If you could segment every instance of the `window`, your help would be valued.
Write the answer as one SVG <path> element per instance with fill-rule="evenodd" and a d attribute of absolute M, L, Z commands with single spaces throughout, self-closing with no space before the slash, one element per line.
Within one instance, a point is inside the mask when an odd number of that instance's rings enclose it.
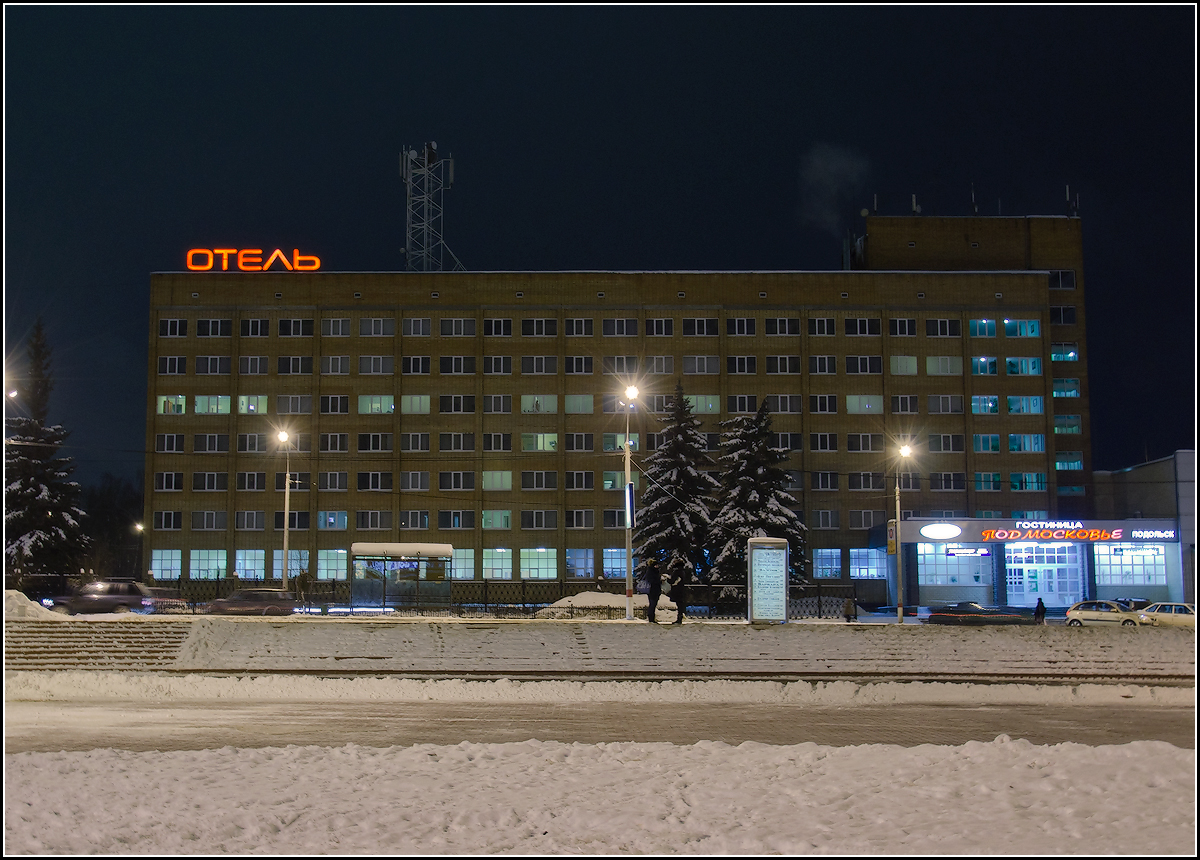
<path fill-rule="evenodd" d="M 972 357 L 972 375 L 997 375 L 998 371 L 998 360 L 994 357 Z"/>
<path fill-rule="evenodd" d="M 156 530 L 182 530 L 182 511 L 155 511 L 153 515 L 153 528 Z"/>
<path fill-rule="evenodd" d="M 775 336 L 800 335 L 800 318 L 768 318 L 764 320 L 765 335 L 770 336 Z"/>
<path fill-rule="evenodd" d="M 512 400 L 511 395 L 483 395 L 483 412 L 494 414 L 509 414 L 512 410 Z"/>
<path fill-rule="evenodd" d="M 291 414 L 311 414 L 311 401 L 312 399 L 310 395 L 277 395 L 277 413 L 282 415 Z"/>
<path fill-rule="evenodd" d="M 430 451 L 430 433 L 400 433 L 401 451 Z"/>
<path fill-rule="evenodd" d="M 1010 376 L 1017 375 L 1034 375 L 1038 376 L 1042 375 L 1042 359 L 1038 357 L 1011 357 L 1006 359 L 1006 374 Z"/>
<path fill-rule="evenodd" d="M 313 319 L 280 319 L 278 328 L 279 336 L 284 337 L 313 336 Z"/>
<path fill-rule="evenodd" d="M 812 510 L 812 526 L 817 529 L 839 529 L 839 511 L 835 510 Z"/>
<path fill-rule="evenodd" d="M 471 318 L 445 318 L 440 321 L 440 333 L 443 336 L 460 337 L 472 337 L 476 335 L 476 320 Z"/>
<path fill-rule="evenodd" d="M 360 319 L 359 334 L 366 337 L 394 336 L 395 332 L 395 322 L 394 318 L 373 318 L 365 317 Z"/>
<path fill-rule="evenodd" d="M 918 414 L 918 403 L 919 399 L 917 395 L 893 395 L 891 398 L 891 409 L 894 414 Z"/>
<path fill-rule="evenodd" d="M 522 319 L 522 336 L 552 337 L 557 335 L 557 320 L 552 318 Z"/>
<path fill-rule="evenodd" d="M 483 320 L 483 335 L 486 337 L 512 337 L 512 319 L 506 319 L 490 318 Z"/>
<path fill-rule="evenodd" d="M 621 318 L 615 319 L 607 318 L 602 320 L 602 332 L 604 336 L 637 336 L 638 332 L 638 322 L 636 318 Z"/>
<path fill-rule="evenodd" d="M 227 529 L 227 511 L 192 511 L 191 516 L 191 531 L 198 531 L 222 531 Z"/>
<path fill-rule="evenodd" d="M 933 453 L 943 452 L 941 453 L 960 452 L 964 451 L 964 434 L 930 434 L 928 438 L 928 450 Z"/>
<path fill-rule="evenodd" d="M 429 356 L 405 356 L 401 358 L 402 374 L 411 375 L 426 375 L 430 374 L 431 360 Z"/>
<path fill-rule="evenodd" d="M 475 473 L 472 471 L 450 471 L 439 473 L 439 490 L 471 490 L 475 488 Z"/>
<path fill-rule="evenodd" d="M 594 395 L 565 395 L 564 400 L 564 414 L 592 414 L 594 411 Z"/>
<path fill-rule="evenodd" d="M 879 452 L 884 450 L 883 434 L 868 434 L 852 433 L 847 435 L 847 451 L 854 452 Z"/>
<path fill-rule="evenodd" d="M 574 451 L 589 452 L 593 450 L 594 438 L 593 433 L 567 433 L 565 436 L 565 450 L 570 451 Z"/>
<path fill-rule="evenodd" d="M 429 336 L 431 332 L 431 320 L 428 318 L 405 318 L 402 322 L 402 335 L 407 336 Z"/>
<path fill-rule="evenodd" d="M 889 320 L 889 334 L 892 336 L 916 336 L 916 320 L 905 318 L 894 318 Z"/>
<path fill-rule="evenodd" d="M 683 374 L 720 374 L 719 356 L 684 356 L 682 360 Z"/>
<path fill-rule="evenodd" d="M 1045 491 L 1047 488 L 1046 473 L 1027 472 L 1025 473 L 1010 473 L 1010 489 L 1013 491 Z"/>
<path fill-rule="evenodd" d="M 836 334 L 834 318 L 810 318 L 808 322 L 809 335 L 820 336 L 832 336 Z"/>
<path fill-rule="evenodd" d="M 485 356 L 483 359 L 483 374 L 512 374 L 512 358 L 509 356 Z"/>
<path fill-rule="evenodd" d="M 1049 289 L 1075 289 L 1075 274 L 1074 270 L 1053 270 L 1049 272 Z"/>
<path fill-rule="evenodd" d="M 475 373 L 475 356 L 441 356 L 439 359 L 439 373 L 445 375 L 467 375 Z"/>
<path fill-rule="evenodd" d="M 974 319 L 969 322 L 969 333 L 971 337 L 996 337 L 996 321 L 987 319 Z"/>
<path fill-rule="evenodd" d="M 850 548 L 850 574 L 852 579 L 887 579 L 887 558 L 885 550 L 865 548 Z M 880 521 L 876 519 L 874 524 L 878 525 Z"/>
<path fill-rule="evenodd" d="M 322 395 L 319 402 L 321 414 L 349 414 L 349 396 L 345 395 Z"/>
<path fill-rule="evenodd" d="M 884 489 L 884 476 L 882 472 L 852 472 L 848 474 L 848 488 L 851 490 L 880 490 Z"/>
<path fill-rule="evenodd" d="M 439 412 L 443 414 L 469 414 L 475 412 L 475 396 L 471 395 L 441 395 L 439 399 Z"/>
<path fill-rule="evenodd" d="M 235 530 L 256 531 L 260 531 L 265 530 L 265 511 L 235 511 Z M 238 551 L 239 555 L 244 552 L 254 553 L 253 552 L 263 553 L 262 550 L 247 550 L 243 551 Z"/>
<path fill-rule="evenodd" d="M 557 476 L 557 472 L 551 471 L 523 471 L 521 474 L 521 485 L 523 490 L 534 490 L 557 489 L 558 485 Z"/>
<path fill-rule="evenodd" d="M 311 433 L 298 433 L 292 435 L 286 443 L 277 443 L 279 450 L 289 450 L 293 452 L 311 452 Z"/>
<path fill-rule="evenodd" d="M 511 471 L 492 470 L 482 472 L 482 490 L 498 490 L 511 491 L 513 483 Z"/>
<path fill-rule="evenodd" d="M 835 472 L 810 472 L 810 479 L 811 489 L 816 490 L 837 490 L 839 487 L 839 473 Z"/>
<path fill-rule="evenodd" d="M 810 405 L 809 409 L 810 413 L 837 413 L 837 395 L 810 395 Z"/>
<path fill-rule="evenodd" d="M 1056 415 L 1054 418 L 1054 434 L 1082 434 L 1082 424 L 1081 415 Z"/>
<path fill-rule="evenodd" d="M 846 356 L 846 373 L 851 374 L 882 374 L 882 356 Z"/>
<path fill-rule="evenodd" d="M 157 472 L 155 475 L 155 491 L 181 491 L 183 488 L 183 472 Z"/>
<path fill-rule="evenodd" d="M 756 360 L 756 356 L 727 356 L 727 372 L 731 374 L 755 374 L 757 371 Z"/>
<path fill-rule="evenodd" d="M 322 336 L 337 337 L 348 337 L 350 334 L 350 318 L 325 318 L 321 320 L 321 330 Z"/>
<path fill-rule="evenodd" d="M 695 414 L 719 414 L 721 404 L 719 395 L 693 395 L 687 394 L 685 398 L 691 406 L 691 411 Z"/>
<path fill-rule="evenodd" d="M 1034 319 L 1006 319 L 1003 321 L 1005 337 L 1040 337 L 1040 320 Z"/>
<path fill-rule="evenodd" d="M 483 553 L 482 575 L 484 579 L 491 579 L 508 580 L 512 579 L 513 557 L 514 555 L 511 550 L 504 548 L 484 548 Z M 495 513 L 508 513 L 506 512 L 491 512 Z M 484 512 L 485 518 L 488 512 Z M 484 528 L 490 527 L 485 524 Z"/>
<path fill-rule="evenodd" d="M 716 336 L 719 334 L 718 325 L 718 320 L 715 318 L 684 318 L 682 321 L 682 332 L 683 336 Z"/>
<path fill-rule="evenodd" d="M 594 472 L 590 471 L 567 471 L 565 477 L 565 488 L 568 490 L 589 490 L 594 488 Z"/>
<path fill-rule="evenodd" d="M 591 374 L 593 371 L 593 357 L 589 356 L 569 356 L 565 358 L 564 367 L 564 372 L 568 374 Z"/>
<path fill-rule="evenodd" d="M 265 453 L 267 450 L 266 434 L 239 434 L 237 444 L 239 453 Z"/>
<path fill-rule="evenodd" d="M 185 414 L 186 410 L 186 395 L 158 395 L 157 400 L 156 414 Z"/>
<path fill-rule="evenodd" d="M 203 319 L 196 322 L 196 337 L 231 337 L 232 333 L 232 320 L 228 319 Z"/>
<path fill-rule="evenodd" d="M 1065 397 L 1080 397 L 1080 379 L 1058 378 L 1053 379 L 1053 387 L 1052 394 L 1054 398 Z"/>
<path fill-rule="evenodd" d="M 837 451 L 837 434 L 833 433 L 811 433 L 809 450 L 814 452 L 833 451 Z"/>
<path fill-rule="evenodd" d="M 994 395 L 973 395 L 971 399 L 972 409 L 972 414 L 998 414 L 999 397 Z"/>
<path fill-rule="evenodd" d="M 590 579 L 595 575 L 594 549 L 572 548 L 566 548 L 566 561 L 567 575 L 574 578 L 585 578 Z"/>
<path fill-rule="evenodd" d="M 623 433 L 604 433 L 602 436 L 602 450 L 611 452 L 614 451 L 623 451 L 626 441 L 626 435 Z M 640 450 L 638 433 L 630 433 L 628 439 L 632 451 Z"/>
<path fill-rule="evenodd" d="M 392 414 L 395 410 L 394 395 L 358 395 L 358 414 L 362 415 L 369 414 Z"/>
<path fill-rule="evenodd" d="M 521 516 L 521 529 L 557 529 L 557 510 L 552 509 L 550 510 L 524 510 L 520 512 Z"/>
<path fill-rule="evenodd" d="M 265 337 L 269 336 L 269 319 L 242 319 L 240 322 L 240 334 L 244 337 Z"/>
<path fill-rule="evenodd" d="M 292 492 L 307 491 L 311 490 L 311 473 L 307 472 L 299 472 L 294 470 L 290 473 L 291 477 L 291 488 Z M 284 491 L 287 481 L 289 472 L 275 472 L 275 489 L 280 492 Z"/>
<path fill-rule="evenodd" d="M 475 529 L 475 510 L 438 510 L 438 529 Z"/>
<path fill-rule="evenodd" d="M 665 318 L 647 319 L 646 326 L 646 332 L 647 336 L 673 336 L 673 319 Z"/>
<path fill-rule="evenodd" d="M 799 414 L 802 410 L 802 396 L 798 395 L 768 395 L 764 398 L 767 404 L 767 408 L 773 413 L 780 414 Z"/>
<path fill-rule="evenodd" d="M 1000 451 L 1000 434 L 973 434 L 973 450 L 977 453 L 996 453 Z"/>
<path fill-rule="evenodd" d="M 222 472 L 195 472 L 193 475 L 193 482 L 192 487 L 193 491 L 226 491 L 228 488 L 228 473 Z"/>
<path fill-rule="evenodd" d="M 475 445 L 474 433 L 441 433 L 439 436 L 439 451 L 475 451 Z"/>
<path fill-rule="evenodd" d="M 837 548 L 817 548 L 812 550 L 812 574 L 814 578 L 829 578 L 838 579 L 841 575 L 841 550 Z"/>
<path fill-rule="evenodd" d="M 401 414 L 429 414 L 430 410 L 430 395 L 402 395 L 401 400 Z"/>
<path fill-rule="evenodd" d="M 758 407 L 755 395 L 729 395 L 727 398 L 727 411 L 730 413 L 756 413 Z"/>
<path fill-rule="evenodd" d="M 845 334 L 849 336 L 878 336 L 881 332 L 881 323 L 879 319 L 875 318 L 847 318 L 845 321 Z"/>
<path fill-rule="evenodd" d="M 399 474 L 399 489 L 402 491 L 427 491 L 430 487 L 430 476 L 428 471 L 404 471 Z"/>
<path fill-rule="evenodd" d="M 1073 306 L 1050 306 L 1050 323 L 1053 325 L 1072 325 L 1076 324 L 1076 308 Z"/>
<path fill-rule="evenodd" d="M 323 453 L 330 452 L 349 452 L 349 434 L 345 433 L 323 433 L 319 435 L 319 451 Z"/>
<path fill-rule="evenodd" d="M 625 528 L 626 526 L 625 509 L 605 509 L 603 512 L 603 527 L 608 529 Z"/>
<path fill-rule="evenodd" d="M 604 356 L 602 359 L 602 372 L 606 374 L 614 374 L 630 376 L 636 375 L 638 371 L 638 356 L 630 355 L 628 356 Z"/>
<path fill-rule="evenodd" d="M 194 453 L 225 453 L 229 451 L 229 434 L 196 434 L 194 437 Z"/>
<path fill-rule="evenodd" d="M 1051 361 L 1079 361 L 1078 342 L 1054 342 L 1051 346 Z"/>
<path fill-rule="evenodd" d="M 359 433 L 358 436 L 358 452 L 391 452 L 393 449 L 393 434 L 389 433 Z"/>
<path fill-rule="evenodd" d="M 391 491 L 393 488 L 393 474 L 390 472 L 357 472 L 357 489 L 360 491 Z"/>
<path fill-rule="evenodd" d="M 389 355 L 387 356 L 374 356 L 364 355 L 359 357 L 359 373 L 366 375 L 391 375 L 394 371 L 394 357 Z M 324 368 L 324 357 L 321 364 Z"/>
<path fill-rule="evenodd" d="M 918 371 L 918 361 L 916 356 L 891 355 L 890 358 L 890 370 L 893 375 L 916 375 Z"/>
<path fill-rule="evenodd" d="M 389 510 L 378 511 L 374 510 L 358 510 L 356 514 L 356 528 L 360 530 L 390 530 L 392 526 L 393 512 Z"/>
<path fill-rule="evenodd" d="M 593 336 L 593 320 L 589 318 L 569 318 L 564 321 L 565 329 L 565 335 L 569 337 L 588 336 Z"/>
<path fill-rule="evenodd" d="M 346 530 L 348 522 L 348 511 L 318 511 L 318 530 Z"/>
<path fill-rule="evenodd" d="M 856 530 L 864 530 L 869 529 L 886 521 L 886 511 L 860 510 L 850 510 L 850 528 Z M 852 566 L 851 574 L 854 575 L 855 572 Z"/>
<path fill-rule="evenodd" d="M 961 490 L 965 489 L 965 473 L 957 472 L 934 472 L 930 474 L 930 490 Z"/>
<path fill-rule="evenodd" d="M 961 337 L 961 321 L 957 319 L 926 319 L 926 337 Z"/>
<path fill-rule="evenodd" d="M 624 471 L 604 471 L 602 474 L 602 489 L 607 491 L 620 490 L 625 486 Z M 640 483 L 638 471 L 631 471 L 630 480 L 638 490 Z"/>
<path fill-rule="evenodd" d="M 524 414 L 557 414 L 557 395 L 521 395 L 521 412 Z"/>
<path fill-rule="evenodd" d="M 727 318 L 727 334 L 731 336 L 753 336 L 756 332 L 756 320 L 753 318 Z"/>
<path fill-rule="evenodd" d="M 823 356 L 812 355 L 809 359 L 809 370 L 810 374 L 837 374 L 836 368 L 837 362 L 836 356 L 829 355 Z M 768 364 L 768 373 L 771 372 Z"/>
<path fill-rule="evenodd" d="M 318 491 L 344 491 L 348 490 L 348 472 L 327 471 L 319 473 L 318 478 Z"/>
<path fill-rule="evenodd" d="M 267 395 L 240 395 L 238 398 L 238 414 L 267 414 Z"/>
<path fill-rule="evenodd" d="M 317 554 L 317 563 L 316 572 L 318 580 L 342 580 L 346 579 L 347 552 L 343 549 L 318 549 Z"/>
<path fill-rule="evenodd" d="M 201 375 L 207 374 L 214 375 L 228 375 L 231 371 L 231 358 L 227 356 L 198 356 L 196 359 L 196 374 Z"/>
<path fill-rule="evenodd" d="M 190 551 L 189 579 L 220 579 L 226 576 L 226 550 L 198 550 L 194 549 Z"/>
<path fill-rule="evenodd" d="M 511 529 L 511 510 L 483 510 L 481 513 L 481 527 L 484 529 Z M 485 548 L 485 570 L 486 568 L 486 557 L 488 552 Z"/>
<path fill-rule="evenodd" d="M 282 375 L 295 374 L 312 374 L 313 360 L 311 356 L 280 356 L 278 359 L 278 373 Z"/>
<path fill-rule="evenodd" d="M 1083 453 L 1080 451 L 1060 451 L 1055 454 L 1055 466 L 1056 470 L 1065 471 L 1079 471 L 1083 470 Z"/>
<path fill-rule="evenodd" d="M 926 360 L 926 371 L 928 375 L 962 375 L 963 369 L 963 361 L 961 356 L 928 356 Z"/>
<path fill-rule="evenodd" d="M 429 529 L 429 510 L 400 510 L 398 517 L 398 529 Z"/>
<path fill-rule="evenodd" d="M 185 319 L 161 319 L 159 323 L 159 337 L 187 337 L 187 325 L 188 321 Z"/>
<path fill-rule="evenodd" d="M 1007 398 L 1007 407 L 1009 414 L 1044 414 L 1044 398 L 1041 396 L 1015 396 L 1009 395 Z"/>
<path fill-rule="evenodd" d="M 929 395 L 928 400 L 928 412 L 931 414 L 962 414 L 964 410 L 964 398 L 960 395 Z"/>
<path fill-rule="evenodd" d="M 267 356 L 241 356 L 239 359 L 239 374 L 244 375 L 264 375 L 268 373 L 269 369 L 269 361 Z"/>
<path fill-rule="evenodd" d="M 512 433 L 484 433 L 482 441 L 483 451 L 512 451 Z"/>
<path fill-rule="evenodd" d="M 158 375 L 162 375 L 162 377 L 174 377 L 183 373 L 187 373 L 187 356 L 183 355 L 160 355 L 158 358 Z"/>
<path fill-rule="evenodd" d="M 646 372 L 652 374 L 670 374 L 674 373 L 674 356 L 652 356 L 647 358 L 646 363 Z"/>
<path fill-rule="evenodd" d="M 879 395 L 846 395 L 847 414 L 883 414 L 883 397 Z"/>

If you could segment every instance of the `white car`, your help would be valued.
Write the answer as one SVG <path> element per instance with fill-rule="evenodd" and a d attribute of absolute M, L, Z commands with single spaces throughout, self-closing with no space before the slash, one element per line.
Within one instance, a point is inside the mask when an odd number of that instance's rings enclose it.
<path fill-rule="evenodd" d="M 1066 611 L 1066 625 L 1078 627 L 1083 625 L 1100 626 L 1121 626 L 1134 627 L 1139 624 L 1139 618 L 1137 613 L 1114 601 L 1100 600 L 1077 602 Z"/>
<path fill-rule="evenodd" d="M 1141 610 L 1138 614 L 1140 623 L 1155 626 L 1174 626 L 1196 628 L 1196 616 L 1194 604 L 1178 603 L 1154 603 Z"/>

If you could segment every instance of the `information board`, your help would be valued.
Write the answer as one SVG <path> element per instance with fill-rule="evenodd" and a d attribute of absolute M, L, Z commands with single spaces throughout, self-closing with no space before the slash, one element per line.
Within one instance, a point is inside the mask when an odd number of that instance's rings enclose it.
<path fill-rule="evenodd" d="M 748 621 L 753 622 L 777 622 L 786 623 L 788 603 L 788 543 L 785 539 L 771 538 L 750 538 L 747 547 L 748 579 Z"/>

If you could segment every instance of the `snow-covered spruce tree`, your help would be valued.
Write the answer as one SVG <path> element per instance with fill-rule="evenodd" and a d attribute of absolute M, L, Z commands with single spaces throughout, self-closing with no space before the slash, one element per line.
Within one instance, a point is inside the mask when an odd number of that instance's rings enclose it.
<path fill-rule="evenodd" d="M 27 377 L 16 385 L 17 403 L 10 408 L 23 414 L 6 418 L 5 463 L 5 567 L 25 574 L 71 574 L 89 542 L 81 526 L 84 513 L 76 504 L 80 491 L 79 484 L 69 479 L 74 470 L 73 458 L 56 456 L 69 434 L 61 425 L 47 425 L 50 394 L 53 387 L 50 364 L 51 352 L 40 317 L 32 331 L 27 350 L 29 367 Z"/>
<path fill-rule="evenodd" d="M 789 579 L 794 582 L 801 578 L 806 550 L 806 527 L 792 508 L 799 503 L 786 491 L 787 475 L 781 467 L 787 456 L 786 450 L 774 446 L 771 417 L 765 400 L 754 415 L 739 416 L 721 423 L 722 430 L 720 463 L 723 467 L 720 497 L 722 505 L 713 519 L 713 545 L 719 547 L 713 566 L 711 581 L 722 584 L 745 584 L 747 579 L 746 544 L 750 537 L 783 538 L 789 540 L 790 562 Z"/>
<path fill-rule="evenodd" d="M 671 408 L 663 423 L 658 448 L 641 463 L 645 484 L 635 522 L 634 536 L 642 561 L 653 556 L 659 560 L 660 571 L 669 576 L 680 572 L 687 582 L 710 564 L 704 553 L 711 519 L 711 496 L 720 488 L 717 480 L 701 468 L 713 464 L 706 452 L 706 439 L 699 429 L 700 421 L 693 415 L 691 402 L 685 398 L 681 383 L 677 382 Z"/>

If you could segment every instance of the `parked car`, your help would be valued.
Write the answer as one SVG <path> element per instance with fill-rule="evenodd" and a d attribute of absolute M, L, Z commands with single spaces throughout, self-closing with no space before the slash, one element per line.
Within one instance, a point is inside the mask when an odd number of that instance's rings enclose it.
<path fill-rule="evenodd" d="M 1138 614 L 1120 603 L 1108 600 L 1095 600 L 1076 603 L 1066 611 L 1066 625 L 1078 627 L 1083 625 L 1104 626 L 1119 626 L 1133 627 L 1139 624 Z"/>
<path fill-rule="evenodd" d="M 976 602 L 960 602 L 952 605 L 931 608 L 924 623 L 970 625 L 999 624 L 1009 625 L 1014 624 L 1033 624 L 1033 609 L 1026 607 L 1002 606 L 998 607 L 985 607 Z"/>
<path fill-rule="evenodd" d="M 1153 603 L 1149 599 L 1139 598 L 1122 597 L 1120 598 L 1114 598 L 1114 601 L 1120 604 L 1130 611 L 1138 611 L 1143 609 Z"/>
<path fill-rule="evenodd" d="M 85 584 L 72 595 L 53 598 L 43 598 L 41 602 L 53 611 L 71 615 L 134 612 L 145 614 L 153 611 L 153 597 L 145 585 L 132 581 L 98 581 Z"/>
<path fill-rule="evenodd" d="M 149 588 L 153 601 L 153 613 L 158 614 L 178 614 L 187 613 L 190 608 L 188 603 L 180 597 L 178 591 L 172 589 L 158 588 Z"/>
<path fill-rule="evenodd" d="M 237 615 L 265 615 L 276 616 L 289 615 L 302 606 L 292 593 L 280 589 L 258 588 L 248 588 L 235 591 L 228 597 L 215 600 L 209 605 L 208 612 L 212 614 Z"/>
<path fill-rule="evenodd" d="M 1174 626 L 1195 628 L 1196 624 L 1195 605 L 1185 603 L 1155 603 L 1147 606 L 1138 613 L 1140 623 L 1155 626 Z"/>

